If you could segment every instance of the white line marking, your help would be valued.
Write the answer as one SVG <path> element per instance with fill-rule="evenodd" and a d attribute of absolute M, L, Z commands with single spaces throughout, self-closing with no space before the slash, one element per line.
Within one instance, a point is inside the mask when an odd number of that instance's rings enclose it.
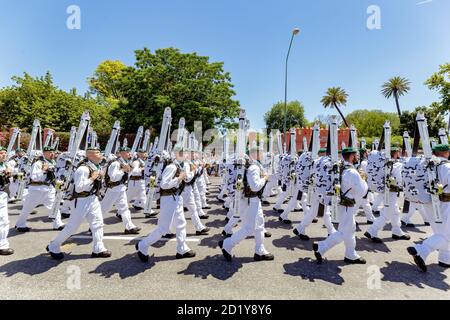
<path fill-rule="evenodd" d="M 106 240 L 122 240 L 126 241 L 139 240 L 144 238 L 142 237 L 137 237 L 117 236 L 104 236 L 103 239 Z M 75 239 L 87 239 L 89 240 L 93 238 L 90 236 L 79 235 L 77 236 L 73 236 L 70 238 Z M 187 238 L 186 241 L 189 242 L 198 242 L 201 240 L 199 239 L 191 238 Z M 159 241 L 169 241 L 174 242 L 177 240 L 175 239 L 164 239 L 164 238 Z"/>

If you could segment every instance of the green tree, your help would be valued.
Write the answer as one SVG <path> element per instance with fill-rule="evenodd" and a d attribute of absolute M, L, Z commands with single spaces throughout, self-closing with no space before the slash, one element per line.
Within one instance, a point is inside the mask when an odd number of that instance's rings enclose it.
<path fill-rule="evenodd" d="M 300 101 L 292 101 L 287 104 L 286 128 L 289 129 L 295 127 L 305 127 L 308 123 L 304 114 L 304 108 Z M 285 113 L 285 109 L 284 102 L 278 102 L 272 106 L 271 110 L 266 113 L 264 117 L 265 122 L 268 130 L 277 129 L 283 132 L 283 126 Z"/>
<path fill-rule="evenodd" d="M 71 126 L 78 125 L 80 117 L 85 110 L 90 111 L 94 129 L 100 132 L 109 129 L 113 123 L 109 108 L 101 104 L 96 100 L 78 96 L 74 89 L 69 93 L 62 90 L 54 85 L 51 74 L 47 73 L 44 77 L 33 77 L 25 73 L 23 77 L 13 77 L 14 83 L 11 87 L 7 87 L 0 90 L 0 123 L 6 127 L 12 127 L 16 126 L 25 129 L 29 129 L 32 125 L 34 119 L 39 119 L 41 123 L 42 127 L 48 127 L 58 131 L 70 131 Z"/>
<path fill-rule="evenodd" d="M 440 100 L 439 109 L 442 115 L 446 113 L 446 112 L 450 111 L 450 63 L 440 65 L 440 70 L 432 75 L 425 83 L 430 89 L 435 90 L 439 92 L 441 101 Z M 449 119 L 448 127 L 450 130 L 450 117 Z"/>
<path fill-rule="evenodd" d="M 382 94 L 388 99 L 392 97 L 395 99 L 398 116 L 401 117 L 401 111 L 399 101 L 399 97 L 405 95 L 410 89 L 410 83 L 408 79 L 399 77 L 393 77 L 383 84 L 382 89 Z"/>
<path fill-rule="evenodd" d="M 200 56 L 195 53 L 182 53 L 176 48 L 159 49 L 152 53 L 148 48 L 135 51 L 135 66 L 124 68 L 119 87 L 122 98 L 119 102 L 119 107 L 112 113 L 122 120 L 122 124 L 127 132 L 134 132 L 139 126 L 152 127 L 159 131 L 164 110 L 167 106 L 172 109 L 173 124 L 176 125 L 181 117 L 186 118 L 186 128 L 192 132 L 195 121 L 201 121 L 204 130 L 216 127 L 227 127 L 232 125 L 239 114 L 239 102 L 233 99 L 234 93 L 230 74 L 223 69 L 223 62 L 210 62 L 208 57 Z"/>
<path fill-rule="evenodd" d="M 440 111 L 441 106 L 437 103 L 433 103 L 430 107 L 417 107 L 413 112 L 405 111 L 403 112 L 400 121 L 400 125 L 399 130 L 397 134 L 403 134 L 404 131 L 408 131 L 411 137 L 414 135 L 416 124 L 417 112 L 423 112 L 427 120 L 429 132 L 430 137 L 437 137 L 439 133 L 439 129 L 445 127 L 445 122 L 443 117 Z"/>
<path fill-rule="evenodd" d="M 117 103 L 121 99 L 123 99 L 123 95 L 121 91 L 121 88 L 125 70 L 127 69 L 126 65 L 119 61 L 106 60 L 99 65 L 96 70 L 93 76 L 88 79 L 89 84 L 91 92 L 100 95 L 106 99 L 110 99 L 112 103 Z"/>
<path fill-rule="evenodd" d="M 396 113 L 392 113 L 384 112 L 380 110 L 375 110 L 359 109 L 361 110 L 356 110 L 347 115 L 347 121 L 351 124 L 355 125 L 358 130 L 358 137 L 380 137 L 382 133 L 385 121 L 389 120 L 391 124 L 392 132 L 399 132 L 400 121 Z"/>
<path fill-rule="evenodd" d="M 337 110 L 346 126 L 347 127 L 349 127 L 348 123 L 346 119 L 340 109 L 340 106 L 342 106 L 346 105 L 347 101 L 348 95 L 345 91 L 345 90 L 339 87 L 332 87 L 327 90 L 326 95 L 322 98 L 321 102 L 324 107 L 327 108 L 333 108 L 333 107 Z"/>

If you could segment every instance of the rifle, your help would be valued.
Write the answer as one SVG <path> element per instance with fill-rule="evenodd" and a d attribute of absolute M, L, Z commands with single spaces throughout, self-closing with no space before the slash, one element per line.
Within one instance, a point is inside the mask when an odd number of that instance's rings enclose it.
<path fill-rule="evenodd" d="M 162 153 L 167 147 L 167 143 L 169 139 L 170 129 L 170 124 L 172 120 L 170 108 L 166 108 L 164 114 L 161 130 L 160 136 L 158 141 L 155 140 L 154 146 L 157 145 L 156 150 L 157 153 L 153 165 L 154 168 L 156 164 L 156 169 L 150 174 L 149 185 L 149 189 L 147 193 L 147 197 L 144 209 L 144 213 L 148 218 L 151 214 L 152 206 L 154 197 L 162 172 L 164 165 L 164 161 Z"/>
<path fill-rule="evenodd" d="M 68 150 L 69 152 L 70 161 L 68 162 L 68 166 L 65 168 L 64 175 L 61 180 L 57 179 L 55 183 L 56 194 L 54 203 L 52 207 L 50 216 L 55 217 L 60 208 L 64 193 L 69 187 L 71 181 L 71 177 L 74 165 L 78 151 L 82 149 L 84 150 L 87 148 L 88 140 L 88 130 L 90 121 L 90 117 L 89 112 L 85 111 L 81 117 L 80 122 L 77 133 L 72 146 L 72 149 Z"/>
<path fill-rule="evenodd" d="M 338 222 L 338 205 L 340 201 L 341 188 L 340 181 L 341 165 L 339 161 L 338 148 L 338 132 L 337 117 L 332 115 L 331 120 L 329 127 L 329 148 L 331 160 L 333 165 L 332 174 L 332 182 L 333 180 L 331 195 L 331 211 L 332 221 Z"/>
<path fill-rule="evenodd" d="M 31 165 L 34 155 L 34 150 L 41 150 L 42 146 L 41 126 L 39 120 L 34 120 L 31 136 L 27 150 L 26 156 L 23 163 L 23 168 L 24 172 L 19 172 L 17 175 L 19 183 L 17 194 L 17 199 L 20 200 L 22 199 L 25 187 L 26 182 L 26 178 L 29 174 L 31 169 Z"/>
<path fill-rule="evenodd" d="M 320 125 L 317 121 L 313 128 L 313 130 L 310 145 L 309 150 L 311 153 L 312 160 L 309 170 L 310 168 L 310 176 L 307 182 L 308 185 L 307 200 L 308 205 L 312 205 L 311 201 L 312 201 L 313 188 L 314 182 L 314 176 L 311 171 L 315 161 L 318 157 L 318 153 L 320 148 Z"/>
<path fill-rule="evenodd" d="M 428 130 L 427 121 L 423 113 L 418 113 L 416 120 L 419 131 L 420 137 L 422 141 L 422 146 L 424 154 L 426 161 L 427 172 L 428 178 L 428 189 L 431 196 L 431 199 L 434 217 L 437 224 L 441 224 L 443 221 L 441 213 L 440 205 L 439 194 L 442 193 L 443 187 L 439 182 L 437 174 L 437 167 L 438 163 L 437 159 L 433 156 L 431 147 L 430 142 Z"/>

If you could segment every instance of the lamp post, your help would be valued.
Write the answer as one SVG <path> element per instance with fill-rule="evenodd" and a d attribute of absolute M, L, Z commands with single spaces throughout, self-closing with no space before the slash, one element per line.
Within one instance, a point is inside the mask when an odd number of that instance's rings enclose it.
<path fill-rule="evenodd" d="M 292 32 L 290 43 L 286 59 L 285 68 L 285 93 L 284 108 L 284 112 L 283 133 L 283 150 L 285 154 L 286 152 L 286 128 L 287 108 L 287 96 L 288 76 L 288 62 L 291 49 L 294 37 L 300 33 L 300 29 L 298 28 L 294 28 Z"/>

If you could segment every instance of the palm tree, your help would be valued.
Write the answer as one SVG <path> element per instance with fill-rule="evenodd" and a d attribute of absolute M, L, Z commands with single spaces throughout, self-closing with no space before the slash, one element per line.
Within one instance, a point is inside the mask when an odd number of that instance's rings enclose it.
<path fill-rule="evenodd" d="M 326 108 L 330 107 L 334 107 L 339 113 L 346 126 L 349 127 L 349 126 L 344 116 L 339 107 L 345 105 L 346 105 L 347 101 L 348 95 L 345 91 L 345 90 L 339 87 L 332 87 L 327 90 L 326 95 L 322 98 L 321 102 L 324 107 Z"/>
<path fill-rule="evenodd" d="M 388 99 L 394 97 L 396 104 L 398 115 L 400 118 L 401 116 L 401 112 L 399 102 L 399 97 L 405 95 L 410 89 L 410 82 L 408 79 L 399 77 L 393 77 L 383 84 L 382 89 L 383 87 L 382 94 Z"/>

